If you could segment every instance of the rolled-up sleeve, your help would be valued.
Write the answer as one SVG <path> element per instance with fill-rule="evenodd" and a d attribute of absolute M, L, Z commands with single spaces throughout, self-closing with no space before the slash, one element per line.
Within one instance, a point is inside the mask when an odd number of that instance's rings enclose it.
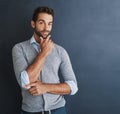
<path fill-rule="evenodd" d="M 23 76 L 22 77 L 25 77 L 25 75 L 27 75 L 25 71 L 26 70 L 28 66 L 27 62 L 25 58 L 24 51 L 23 53 L 22 46 L 19 44 L 18 44 L 14 46 L 12 50 L 13 65 L 16 78 L 20 86 L 21 86 L 22 88 L 25 83 L 24 84 L 20 82 L 24 79 L 22 78 L 21 78 L 21 73 Z M 27 81 L 26 80 L 27 83 L 26 84 L 29 82 Z M 24 78 L 26 79 L 28 78 Z"/>
<path fill-rule="evenodd" d="M 70 87 L 71 91 L 70 95 L 74 95 L 78 90 L 78 88 L 75 82 L 73 81 L 65 81 Z"/>
<path fill-rule="evenodd" d="M 29 89 L 29 87 L 27 88 L 26 85 L 30 83 L 28 74 L 26 70 L 25 70 L 21 72 L 21 77 L 20 75 L 21 83 L 22 88 L 26 89 Z"/>

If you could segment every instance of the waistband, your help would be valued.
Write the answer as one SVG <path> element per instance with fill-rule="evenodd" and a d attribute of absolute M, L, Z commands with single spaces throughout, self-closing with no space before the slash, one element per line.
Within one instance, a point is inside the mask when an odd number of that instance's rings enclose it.
<path fill-rule="evenodd" d="M 51 114 L 51 111 L 53 110 L 39 112 L 27 112 L 23 110 L 22 109 L 22 114 Z"/>
<path fill-rule="evenodd" d="M 52 112 L 60 111 L 61 110 L 65 110 L 65 107 L 62 107 L 60 108 L 47 111 L 37 112 L 27 112 L 23 110 L 22 111 L 21 110 L 22 114 L 52 114 Z"/>

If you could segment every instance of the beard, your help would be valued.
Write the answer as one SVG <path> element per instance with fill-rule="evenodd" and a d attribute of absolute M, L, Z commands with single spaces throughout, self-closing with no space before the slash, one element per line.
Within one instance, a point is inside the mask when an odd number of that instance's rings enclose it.
<path fill-rule="evenodd" d="M 35 27 L 34 31 L 38 36 L 43 38 L 44 39 L 45 39 L 49 36 L 50 32 L 51 31 L 45 30 L 40 31 L 36 30 L 36 29 Z M 45 32 L 49 33 L 45 36 L 42 35 L 42 33 L 46 33 Z"/>

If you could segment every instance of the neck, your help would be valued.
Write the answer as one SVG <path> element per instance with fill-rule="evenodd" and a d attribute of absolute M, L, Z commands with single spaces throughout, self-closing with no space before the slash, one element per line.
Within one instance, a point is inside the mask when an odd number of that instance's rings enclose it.
<path fill-rule="evenodd" d="M 37 43 L 40 43 L 40 39 L 38 35 L 35 33 L 34 32 L 34 37 Z"/>

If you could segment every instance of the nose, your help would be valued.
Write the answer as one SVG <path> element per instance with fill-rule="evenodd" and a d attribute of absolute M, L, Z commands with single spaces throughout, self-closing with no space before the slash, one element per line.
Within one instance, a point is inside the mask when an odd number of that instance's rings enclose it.
<path fill-rule="evenodd" d="M 44 28 L 45 30 L 49 30 L 49 25 L 47 24 L 45 24 Z"/>

